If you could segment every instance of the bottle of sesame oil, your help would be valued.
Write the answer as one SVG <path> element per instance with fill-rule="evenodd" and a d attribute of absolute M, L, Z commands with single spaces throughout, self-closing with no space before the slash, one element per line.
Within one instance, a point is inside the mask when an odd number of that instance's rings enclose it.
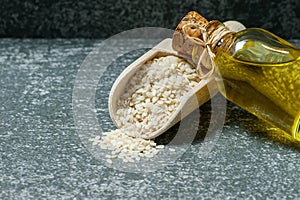
<path fill-rule="evenodd" d="M 262 119 L 272 124 L 288 133 L 298 140 L 300 140 L 300 69 L 300 50 L 296 47 L 280 38 L 262 29 L 249 29 L 227 36 L 228 41 L 216 47 L 216 55 L 215 62 L 217 67 L 215 75 L 220 92 L 229 100 Z"/>
<path fill-rule="evenodd" d="M 173 37 L 173 48 L 182 56 L 194 63 L 200 71 L 200 75 L 204 78 L 207 76 L 214 76 L 221 94 L 227 99 L 279 129 L 283 130 L 295 139 L 300 142 L 300 49 L 290 43 L 263 29 L 259 28 L 252 28 L 244 29 L 238 32 L 232 31 L 219 21 L 215 20 L 209 22 L 203 17 L 195 11 L 191 11 L 180 22 L 177 27 Z M 203 70 L 211 70 L 203 76 Z"/>
<path fill-rule="evenodd" d="M 251 28 L 235 33 L 229 34 L 222 38 L 214 49 L 216 56 L 214 61 L 216 66 L 215 75 L 219 90 L 227 99 L 238 105 L 253 114 L 290 134 L 295 140 L 300 140 L 300 59 L 300 50 L 295 46 L 265 30 L 257 28 Z"/>

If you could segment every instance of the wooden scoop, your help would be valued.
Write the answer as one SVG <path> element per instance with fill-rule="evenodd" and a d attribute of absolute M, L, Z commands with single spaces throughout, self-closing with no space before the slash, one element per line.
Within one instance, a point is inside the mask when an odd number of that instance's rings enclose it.
<path fill-rule="evenodd" d="M 140 135 L 146 139 L 151 139 L 156 137 L 162 134 L 167 130 L 189 114 L 214 96 L 218 92 L 216 84 L 213 76 L 211 77 L 200 81 L 199 84 L 183 97 L 180 104 L 170 117 L 167 123 L 163 124 L 157 131 Z M 127 84 L 131 78 L 143 64 L 150 60 L 154 58 L 163 56 L 172 55 L 180 57 L 179 53 L 172 48 L 172 40 L 173 39 L 169 38 L 164 40 L 142 56 L 136 60 L 125 69 L 116 80 L 112 87 L 110 92 L 108 106 L 109 104 L 109 111 L 111 118 L 115 125 L 119 128 L 116 122 L 117 102 L 120 97 L 124 91 Z M 239 31 L 241 28 L 240 22 L 229 21 L 230 27 L 239 27 Z"/>
<path fill-rule="evenodd" d="M 167 130 L 200 106 L 206 102 L 217 93 L 216 85 L 213 77 L 205 80 L 201 80 L 197 86 L 185 96 L 182 99 L 180 104 L 170 117 L 167 123 L 166 123 L 160 128 L 154 132 L 146 134 L 140 135 L 144 138 L 149 139 L 154 138 L 162 134 Z M 108 101 L 110 115 L 112 120 L 117 127 L 118 128 L 116 121 L 117 103 L 118 100 L 124 91 L 127 84 L 131 78 L 142 65 L 146 62 L 153 59 L 153 58 L 170 55 L 178 56 L 178 53 L 172 49 L 172 40 L 173 39 L 169 38 L 164 40 L 157 45 L 152 49 L 139 58 L 130 65 L 122 72 L 113 85 L 109 97 L 109 103 Z M 210 86 L 210 88 L 207 87 Z"/>

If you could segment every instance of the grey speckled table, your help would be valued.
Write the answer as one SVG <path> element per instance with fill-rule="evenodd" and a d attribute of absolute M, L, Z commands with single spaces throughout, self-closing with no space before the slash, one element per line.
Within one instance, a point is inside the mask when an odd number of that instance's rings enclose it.
<path fill-rule="evenodd" d="M 72 198 L 103 198 L 107 199 L 120 198 L 168 198 L 233 199 L 237 198 L 300 199 L 300 144 L 283 135 L 231 103 L 227 103 L 226 122 L 223 128 L 223 132 L 210 153 L 205 158 L 197 157 L 197 151 L 203 142 L 203 133 L 207 129 L 210 113 L 210 101 L 200 108 L 202 119 L 199 124 L 199 131 L 193 143 L 181 157 L 163 169 L 150 173 L 129 173 L 113 169 L 94 157 L 82 143 L 75 129 L 72 110 L 72 93 L 75 77 L 82 62 L 86 56 L 99 41 L 91 40 L 32 40 L 0 39 L 0 46 L 0 112 L 0 199 L 28 199 L 45 198 L 49 199 Z M 96 95 L 96 108 L 100 123 L 105 131 L 113 127 L 107 111 L 107 97 L 111 84 L 123 68 L 145 51 L 141 50 L 126 55 L 112 63 L 110 68 L 99 82 Z M 176 128 L 176 126 L 163 136 L 158 138 L 158 142 L 164 143 Z"/>

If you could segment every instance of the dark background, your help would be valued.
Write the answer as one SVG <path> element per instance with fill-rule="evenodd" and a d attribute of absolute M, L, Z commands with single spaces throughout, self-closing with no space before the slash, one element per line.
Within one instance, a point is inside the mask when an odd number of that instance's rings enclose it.
<path fill-rule="evenodd" d="M 45 0 L 1 0 L 0 5 L 0 37 L 61 38 L 106 38 L 122 31 L 137 27 L 154 26 L 174 29 L 179 21 L 188 11 L 193 10 L 197 11 L 210 20 L 215 19 L 222 21 L 233 19 L 239 20 L 248 27 L 262 27 L 286 39 L 293 39 L 300 38 L 300 15 L 299 0 L 276 0 L 272 1 L 260 0 L 192 0 L 188 1 L 172 0 L 115 0 L 111 1 L 105 0 L 98 1 L 86 0 L 63 0 L 59 1 Z"/>

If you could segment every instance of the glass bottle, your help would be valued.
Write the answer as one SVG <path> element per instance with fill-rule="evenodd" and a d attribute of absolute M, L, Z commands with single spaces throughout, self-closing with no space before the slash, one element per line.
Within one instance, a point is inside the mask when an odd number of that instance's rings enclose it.
<path fill-rule="evenodd" d="M 231 32 L 218 39 L 215 45 L 211 45 L 211 50 L 215 56 L 213 60 L 215 65 L 214 75 L 220 92 L 227 99 L 260 118 L 283 130 L 300 142 L 300 49 L 270 32 L 260 28 L 249 28 L 236 33 Z M 214 20 L 206 24 L 205 27 L 208 38 L 215 34 L 213 33 L 224 25 L 220 21 Z M 194 63 L 198 62 L 200 53 L 204 48 L 198 45 L 194 45 L 192 51 L 191 59 Z"/>

